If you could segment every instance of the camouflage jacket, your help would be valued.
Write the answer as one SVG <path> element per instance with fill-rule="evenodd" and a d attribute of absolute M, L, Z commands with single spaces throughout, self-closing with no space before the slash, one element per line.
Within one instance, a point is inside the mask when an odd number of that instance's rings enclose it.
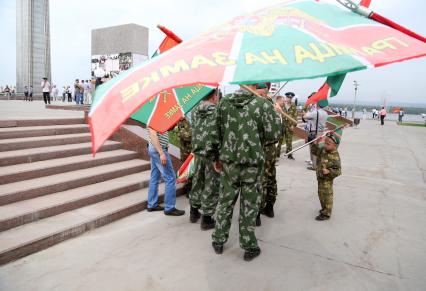
<path fill-rule="evenodd" d="M 180 140 L 184 142 L 191 142 L 191 126 L 186 117 L 178 122 L 178 135 Z"/>
<path fill-rule="evenodd" d="M 193 153 L 196 154 L 207 157 L 213 155 L 212 146 L 213 142 L 211 138 L 217 136 L 217 128 L 215 123 L 216 119 L 215 113 L 216 111 L 216 105 L 206 101 L 202 101 L 192 112 L 192 139 Z"/>
<path fill-rule="evenodd" d="M 253 166 L 258 166 L 264 162 L 263 145 L 278 141 L 280 134 L 281 120 L 279 115 L 275 111 L 271 103 L 264 99 L 247 92 L 240 90 L 223 98 L 219 104 L 216 113 L 217 138 L 214 139 L 216 143 L 212 146 L 215 151 L 215 157 L 224 162 Z"/>
<path fill-rule="evenodd" d="M 324 148 L 320 148 L 315 142 L 312 146 L 312 151 L 317 157 L 317 169 L 316 171 L 317 179 L 328 180 L 332 180 L 337 177 L 341 175 L 341 163 L 339 154 L 337 150 L 331 152 L 327 152 Z M 322 169 L 324 168 L 329 169 L 330 173 L 324 176 Z"/>
<path fill-rule="evenodd" d="M 292 103 L 288 109 L 286 109 L 285 105 L 282 106 L 282 110 L 289 115 L 294 119 L 297 120 L 297 110 L 295 104 Z M 291 128 L 291 126 L 296 126 L 296 125 L 283 115 L 283 123 L 284 127 L 289 128 Z"/>

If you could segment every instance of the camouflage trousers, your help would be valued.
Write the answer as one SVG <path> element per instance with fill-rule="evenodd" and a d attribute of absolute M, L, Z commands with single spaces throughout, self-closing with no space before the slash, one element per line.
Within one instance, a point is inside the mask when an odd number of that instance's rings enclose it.
<path fill-rule="evenodd" d="M 220 186 L 217 219 L 215 229 L 212 235 L 212 240 L 219 244 L 223 244 L 228 240 L 234 206 L 240 194 L 239 239 L 241 248 L 246 249 L 255 248 L 258 246 L 255 234 L 255 223 L 261 202 L 261 196 L 262 164 L 257 167 L 250 167 L 234 164 L 223 164 L 220 179 Z"/>
<path fill-rule="evenodd" d="M 321 212 L 322 214 L 327 216 L 330 217 L 332 212 L 333 202 L 333 180 L 330 180 L 318 179 L 318 194 L 321 206 L 322 207 Z"/>
<path fill-rule="evenodd" d="M 185 161 L 190 154 L 192 150 L 192 145 L 190 141 L 185 141 L 181 139 L 180 142 L 180 159 L 182 163 Z M 184 192 L 184 193 L 189 194 L 192 188 L 192 178 L 188 179 L 183 188 Z"/>
<path fill-rule="evenodd" d="M 194 174 L 192 180 L 192 189 L 189 196 L 190 200 L 190 205 L 195 208 L 201 209 L 204 215 L 213 216 L 215 213 L 218 199 L 219 195 L 219 175 L 214 169 L 213 165 L 213 161 L 207 158 L 198 155 L 194 155 Z"/>
<path fill-rule="evenodd" d="M 267 203 L 274 204 L 276 200 L 277 194 L 276 166 L 276 153 L 277 149 L 276 144 L 271 144 L 264 147 L 265 160 L 263 176 L 262 183 L 262 198 L 261 209 L 263 209 Z"/>
<path fill-rule="evenodd" d="M 284 127 L 284 135 L 279 141 L 277 147 L 277 157 L 280 157 L 281 153 L 281 150 L 283 142 L 285 141 L 286 147 L 286 153 L 290 152 L 292 150 L 292 146 L 293 130 L 289 129 L 291 128 Z"/>

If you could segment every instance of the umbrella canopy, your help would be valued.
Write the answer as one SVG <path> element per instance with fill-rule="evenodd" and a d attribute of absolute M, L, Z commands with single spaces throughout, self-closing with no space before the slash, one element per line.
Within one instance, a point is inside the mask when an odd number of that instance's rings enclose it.
<path fill-rule="evenodd" d="M 200 84 L 216 86 L 220 84 L 237 84 L 267 82 L 274 82 L 330 76 L 384 65 L 426 55 L 426 44 L 394 29 L 352 12 L 334 1 L 294 0 L 240 16 L 233 19 L 173 48 L 148 62 L 122 74 L 107 83 L 95 94 L 99 96 L 94 103 L 89 114 L 89 119 L 94 153 L 103 143 L 123 122 L 152 96 L 171 88 Z"/>
<path fill-rule="evenodd" d="M 131 119 L 138 121 L 157 131 L 162 133 L 170 129 L 205 96 L 212 92 L 214 88 L 211 86 L 196 85 L 192 86 L 172 89 L 165 90 L 161 92 L 156 96 L 143 105 L 141 109 L 131 116 Z"/>

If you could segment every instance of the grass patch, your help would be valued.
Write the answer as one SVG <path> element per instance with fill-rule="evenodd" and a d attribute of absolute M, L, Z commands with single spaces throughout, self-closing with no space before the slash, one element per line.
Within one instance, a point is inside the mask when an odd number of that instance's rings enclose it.
<path fill-rule="evenodd" d="M 426 127 L 426 124 L 424 123 L 408 122 L 404 122 L 402 123 L 398 123 L 399 125 L 406 126 L 424 127 Z"/>

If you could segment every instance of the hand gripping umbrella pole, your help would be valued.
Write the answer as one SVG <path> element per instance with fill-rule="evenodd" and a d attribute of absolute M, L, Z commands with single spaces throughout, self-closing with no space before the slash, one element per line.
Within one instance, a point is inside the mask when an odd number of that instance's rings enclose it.
<path fill-rule="evenodd" d="M 311 141 L 304 144 L 294 149 L 288 153 L 284 154 L 284 156 L 286 156 L 290 155 L 299 150 L 306 147 L 307 146 L 311 144 L 319 139 L 324 137 L 327 133 L 332 132 L 333 132 L 339 129 L 347 126 L 347 124 L 342 124 L 344 125 L 339 126 L 332 130 L 329 130 L 323 134 L 317 137 Z"/>

